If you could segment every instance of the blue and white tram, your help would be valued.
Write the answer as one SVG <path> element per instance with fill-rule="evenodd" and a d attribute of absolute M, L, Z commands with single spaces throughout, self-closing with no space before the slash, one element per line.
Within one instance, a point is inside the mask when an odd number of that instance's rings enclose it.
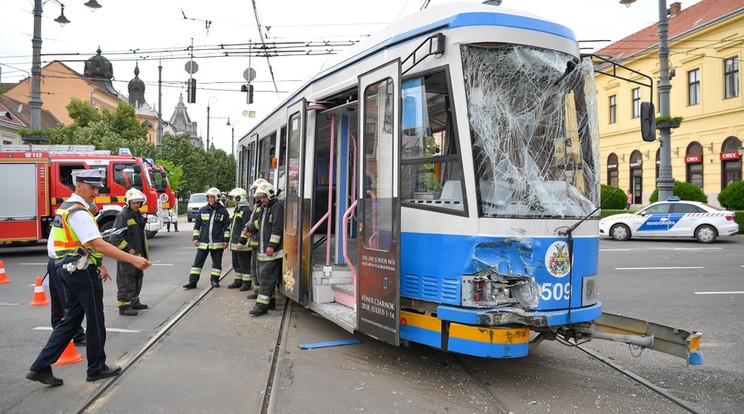
<path fill-rule="evenodd" d="M 598 269 L 599 139 L 592 62 L 581 59 L 575 35 L 567 28 L 533 15 L 485 4 L 446 4 L 425 10 L 401 20 L 354 49 L 333 66 L 317 74 L 240 140 L 239 180 L 244 187 L 260 176 L 277 183 L 285 203 L 284 268 L 280 292 L 351 331 L 358 331 L 395 345 L 408 340 L 457 353 L 496 358 L 525 357 L 532 332 L 551 339 L 593 337 L 592 323 L 603 315 L 596 290 Z"/>

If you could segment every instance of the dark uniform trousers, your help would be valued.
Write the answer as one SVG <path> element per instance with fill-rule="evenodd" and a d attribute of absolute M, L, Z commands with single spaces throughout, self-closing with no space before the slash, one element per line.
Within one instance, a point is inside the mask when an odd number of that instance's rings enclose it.
<path fill-rule="evenodd" d="M 103 302 L 103 287 L 97 266 L 90 265 L 87 269 L 70 273 L 60 267 L 56 267 L 56 273 L 63 287 L 66 303 L 65 316 L 61 323 L 55 327 L 47 343 L 29 370 L 38 373 L 51 373 L 51 365 L 57 361 L 74 336 L 85 315 L 87 322 L 87 344 L 86 349 L 88 365 L 87 370 L 87 376 L 95 376 L 107 368 L 105 363 L 106 357 L 104 349 L 106 337 Z"/>
<path fill-rule="evenodd" d="M 189 276 L 189 282 L 195 283 L 199 281 L 201 269 L 205 262 L 207 257 L 211 255 L 212 265 L 212 271 L 210 277 L 210 281 L 218 281 L 222 266 L 222 260 L 224 249 L 198 249 L 192 267 L 192 272 Z M 198 267 L 199 273 L 193 273 Z"/>
<path fill-rule="evenodd" d="M 282 265 L 282 260 L 280 259 L 274 260 L 260 261 L 258 265 L 259 273 L 259 282 L 260 284 L 258 294 L 269 298 L 273 297 L 275 290 L 280 278 Z"/>
<path fill-rule="evenodd" d="M 252 250 L 248 250 L 244 251 L 232 251 L 232 262 L 235 273 L 239 273 L 247 277 L 252 275 L 251 261 L 252 255 Z"/>
<path fill-rule="evenodd" d="M 142 289 L 144 272 L 130 264 L 131 263 L 117 261 L 117 276 L 116 281 L 118 290 L 117 291 L 117 300 L 120 305 L 123 304 L 134 305 L 140 303 L 139 296 Z"/>
<path fill-rule="evenodd" d="M 47 270 L 49 281 L 49 287 L 51 306 L 51 325 L 53 329 L 62 322 L 64 316 L 65 304 L 66 304 L 64 290 L 62 283 L 57 274 L 54 264 L 55 258 L 50 258 L 48 263 Z M 73 338 L 74 341 L 84 340 L 86 336 L 81 325 L 79 325 Z"/>

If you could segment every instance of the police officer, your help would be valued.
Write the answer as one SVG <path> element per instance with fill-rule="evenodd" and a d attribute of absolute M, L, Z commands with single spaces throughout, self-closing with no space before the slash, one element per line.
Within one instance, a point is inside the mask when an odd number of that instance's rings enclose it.
<path fill-rule="evenodd" d="M 114 247 L 102 239 L 93 216 L 88 210 L 89 204 L 93 202 L 103 184 L 105 170 L 95 169 L 93 170 L 74 170 L 72 174 L 75 184 L 75 193 L 57 209 L 53 226 L 54 248 L 56 258 L 55 269 L 64 288 L 66 304 L 65 316 L 61 323 L 53 329 L 51 336 L 26 375 L 27 379 L 52 386 L 62 385 L 63 381 L 53 375 L 51 364 L 57 361 L 74 336 L 77 328 L 85 317 L 87 321 L 87 381 L 95 381 L 118 375 L 121 369 L 107 366 L 104 348 L 106 337 L 103 307 L 103 288 L 99 268 L 104 254 L 117 260 L 127 261 L 139 269 L 145 269 L 151 265 L 147 259 L 128 254 Z"/>
<path fill-rule="evenodd" d="M 186 289 L 192 289 L 196 288 L 206 257 L 210 254 L 212 261 L 211 276 L 210 280 L 213 287 L 219 287 L 219 280 L 221 272 L 223 251 L 228 246 L 230 238 L 229 214 L 224 206 L 219 202 L 220 192 L 218 188 L 211 188 L 206 192 L 208 204 L 200 209 L 195 221 L 193 233 L 193 245 L 198 248 L 189 276 L 189 282 L 182 287 Z"/>
<path fill-rule="evenodd" d="M 273 185 L 265 182 L 257 187 L 255 194 L 262 201 L 262 208 L 258 223 L 259 228 L 258 265 L 258 276 L 260 285 L 254 308 L 249 313 L 253 316 L 260 316 L 266 314 L 272 302 L 276 286 L 280 279 L 281 273 L 283 253 L 283 205 L 277 198 L 277 193 Z"/>
<path fill-rule="evenodd" d="M 233 283 L 227 286 L 230 289 L 240 288 L 239 291 L 248 291 L 251 287 L 251 260 L 252 250 L 251 246 L 242 245 L 239 249 L 238 245 L 244 225 L 250 219 L 251 209 L 248 203 L 247 192 L 242 188 L 236 188 L 230 191 L 229 196 L 234 200 L 236 204 L 231 225 L 230 246 L 232 253 L 232 261 L 235 274 L 235 279 Z"/>
<path fill-rule="evenodd" d="M 145 196 L 139 189 L 133 188 L 127 191 L 125 195 L 125 205 L 116 217 L 113 225 L 114 229 L 127 229 L 123 232 L 110 236 L 110 243 L 119 249 L 130 254 L 143 257 L 149 259 L 148 247 L 145 232 L 146 220 L 140 211 L 141 206 L 147 201 Z M 139 297 L 143 282 L 143 271 L 126 262 L 117 261 L 117 304 L 120 315 L 131 316 L 137 315 L 139 310 L 147 309 L 148 305 L 141 303 Z"/>

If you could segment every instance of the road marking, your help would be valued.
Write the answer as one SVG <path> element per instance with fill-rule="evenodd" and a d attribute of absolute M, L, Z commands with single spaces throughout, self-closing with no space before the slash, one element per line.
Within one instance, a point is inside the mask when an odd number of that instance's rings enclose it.
<path fill-rule="evenodd" d="M 703 269 L 705 268 L 701 266 L 697 266 L 695 267 L 627 267 L 615 268 L 615 270 L 676 270 L 697 269 Z"/>
<path fill-rule="evenodd" d="M 723 291 L 719 291 L 721 292 L 694 292 L 695 294 L 702 295 L 717 295 L 736 294 L 744 294 L 744 291 L 727 291 L 729 292 Z"/>
<path fill-rule="evenodd" d="M 152 266 L 174 266 L 174 264 L 170 263 L 153 263 Z"/>
<path fill-rule="evenodd" d="M 600 249 L 600 251 L 610 251 L 608 252 L 617 251 L 630 251 L 633 249 L 627 248 L 625 249 Z"/>
<path fill-rule="evenodd" d="M 724 247 L 658 247 L 656 248 L 627 248 L 605 249 L 600 249 L 600 252 L 605 251 L 605 252 L 624 251 L 647 251 L 651 250 L 666 251 L 688 251 L 711 250 L 724 250 Z"/>
<path fill-rule="evenodd" d="M 49 263 L 18 263 L 19 266 L 35 266 L 40 265 L 45 266 Z"/>
<path fill-rule="evenodd" d="M 116 328 L 112 328 L 106 327 L 106 331 L 109 332 L 130 333 L 139 333 L 142 331 L 138 330 L 132 330 Z M 36 327 L 32 330 L 37 330 L 50 331 L 54 329 L 50 327 Z"/>
<path fill-rule="evenodd" d="M 6 302 L 0 302 L 0 306 L 16 306 L 20 305 L 20 303 Z"/>

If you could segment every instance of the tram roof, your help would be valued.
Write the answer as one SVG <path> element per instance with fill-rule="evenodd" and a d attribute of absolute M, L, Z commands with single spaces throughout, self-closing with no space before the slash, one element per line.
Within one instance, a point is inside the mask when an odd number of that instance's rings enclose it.
<path fill-rule="evenodd" d="M 260 122 L 253 127 L 245 136 L 250 136 L 278 111 L 297 98 L 298 95 L 310 85 L 323 79 L 343 69 L 366 59 L 385 49 L 440 30 L 479 26 L 497 26 L 541 32 L 565 38 L 577 42 L 575 35 L 571 29 L 536 15 L 518 10 L 486 4 L 470 3 L 447 3 L 434 6 L 407 16 L 368 38 L 341 55 L 335 63 L 308 78 L 298 89 L 286 98 Z"/>

